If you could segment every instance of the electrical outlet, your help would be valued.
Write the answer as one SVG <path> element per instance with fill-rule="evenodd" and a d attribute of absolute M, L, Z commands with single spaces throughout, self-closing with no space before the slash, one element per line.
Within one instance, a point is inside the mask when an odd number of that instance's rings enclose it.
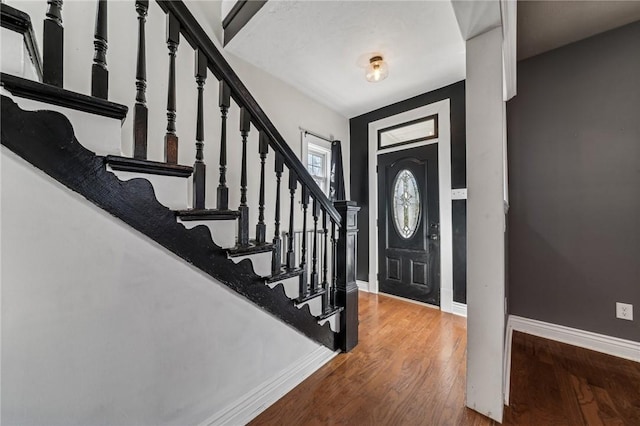
<path fill-rule="evenodd" d="M 624 303 L 616 302 L 616 318 L 632 321 L 633 319 L 633 305 Z"/>

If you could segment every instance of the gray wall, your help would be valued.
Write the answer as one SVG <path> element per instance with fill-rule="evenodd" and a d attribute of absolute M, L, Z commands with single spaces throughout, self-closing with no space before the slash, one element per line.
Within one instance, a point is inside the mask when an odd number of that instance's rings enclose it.
<path fill-rule="evenodd" d="M 640 21 L 626 26 L 523 61 L 518 64 L 518 94 L 508 105 L 509 175 L 510 183 L 509 242 L 509 312 L 517 315 L 640 342 Z M 615 301 L 635 304 L 635 322 L 623 321 L 615 318 Z"/>

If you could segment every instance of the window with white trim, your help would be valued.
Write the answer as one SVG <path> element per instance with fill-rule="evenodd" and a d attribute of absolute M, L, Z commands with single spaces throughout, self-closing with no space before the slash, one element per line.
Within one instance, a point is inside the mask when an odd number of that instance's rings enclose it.
<path fill-rule="evenodd" d="M 303 131 L 302 134 L 302 159 L 308 171 L 315 181 L 325 194 L 329 195 L 330 183 L 331 157 L 331 142 L 322 139 Z"/>

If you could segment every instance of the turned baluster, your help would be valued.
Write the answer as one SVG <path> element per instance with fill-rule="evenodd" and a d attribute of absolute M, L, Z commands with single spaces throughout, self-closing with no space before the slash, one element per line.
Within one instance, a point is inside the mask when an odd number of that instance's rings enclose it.
<path fill-rule="evenodd" d="M 52 85 L 59 87 L 63 87 L 63 69 L 64 35 L 64 30 L 62 18 L 62 10 L 63 0 L 47 0 L 48 7 L 43 25 L 43 82 Z"/>
<path fill-rule="evenodd" d="M 133 125 L 134 147 L 134 158 L 147 159 L 148 109 L 146 103 L 146 89 L 147 85 L 146 78 L 146 43 L 145 26 L 149 1 L 147 0 L 136 0 L 135 5 L 136 11 L 138 15 L 139 27 L 136 75 L 136 102 L 134 106 L 134 121 Z"/>
<path fill-rule="evenodd" d="M 287 237 L 288 239 L 287 248 L 286 263 L 287 269 L 291 270 L 295 268 L 294 234 L 294 216 L 295 196 L 295 192 L 297 188 L 297 176 L 295 172 L 290 169 L 289 172 L 289 180 L 290 202 L 289 229 Z"/>
<path fill-rule="evenodd" d="M 329 302 L 328 275 L 328 253 L 329 249 L 328 242 L 327 215 L 326 211 L 324 209 L 322 212 L 322 226 L 324 242 L 323 243 L 323 272 L 321 288 L 325 291 L 322 297 L 322 311 L 325 312 L 329 309 Z"/>
<path fill-rule="evenodd" d="M 166 134 L 164 140 L 164 161 L 169 164 L 177 164 L 178 160 L 178 137 L 176 133 L 176 54 L 180 40 L 180 24 L 177 18 L 172 14 L 168 12 L 166 20 L 166 41 L 169 53 L 168 93 L 167 96 L 167 123 Z"/>
<path fill-rule="evenodd" d="M 318 244 L 318 220 L 320 212 L 320 205 L 314 197 L 312 207 L 312 214 L 314 223 L 313 228 L 313 236 L 312 259 L 312 264 L 311 279 L 310 284 L 311 292 L 316 293 L 319 289 L 318 259 L 318 252 L 317 254 Z"/>
<path fill-rule="evenodd" d="M 228 192 L 228 188 L 226 184 L 227 145 L 227 115 L 230 104 L 230 89 L 227 83 L 223 79 L 219 84 L 219 105 L 221 113 L 221 133 L 219 170 L 220 174 L 219 184 L 217 188 L 217 209 L 222 210 L 228 210 L 228 201 L 229 197 Z"/>
<path fill-rule="evenodd" d="M 249 245 L 249 208 L 247 204 L 247 139 L 250 128 L 250 124 L 251 118 L 249 112 L 242 106 L 240 113 L 240 129 L 242 140 L 241 190 L 241 197 L 239 209 L 240 216 L 239 219 L 238 243 L 241 247 L 245 247 Z"/>
<path fill-rule="evenodd" d="M 204 138 L 204 106 L 203 102 L 204 86 L 207 76 L 207 59 L 204 53 L 198 49 L 195 56 L 195 77 L 198 88 L 196 131 L 196 159 L 193 168 L 193 205 L 194 209 L 205 209 L 205 204 L 206 166 L 203 160 Z"/>
<path fill-rule="evenodd" d="M 272 259 L 272 276 L 280 273 L 281 269 L 282 243 L 280 235 L 280 193 L 281 179 L 284 168 L 284 161 L 282 155 L 276 152 L 275 159 L 276 187 L 275 212 L 275 227 L 273 241 L 273 247 L 274 247 Z"/>
<path fill-rule="evenodd" d="M 265 164 L 269 146 L 269 140 L 267 134 L 261 131 L 259 135 L 259 150 L 261 166 L 260 173 L 259 202 L 259 211 L 258 222 L 256 226 L 256 244 L 266 244 L 266 225 L 264 221 L 265 201 Z"/>
<path fill-rule="evenodd" d="M 302 188 L 302 195 L 303 219 L 301 250 L 301 261 L 299 266 L 302 270 L 302 274 L 300 276 L 300 297 L 308 296 L 309 292 L 307 262 L 306 258 L 307 246 L 307 213 L 309 201 L 309 195 L 308 188 L 303 183 Z"/>
<path fill-rule="evenodd" d="M 108 98 L 108 73 L 106 57 L 108 45 L 107 33 L 108 28 L 107 13 L 107 0 L 98 0 L 97 7 L 94 40 L 94 55 L 92 67 L 92 85 L 91 92 L 92 96 L 104 99 Z"/>

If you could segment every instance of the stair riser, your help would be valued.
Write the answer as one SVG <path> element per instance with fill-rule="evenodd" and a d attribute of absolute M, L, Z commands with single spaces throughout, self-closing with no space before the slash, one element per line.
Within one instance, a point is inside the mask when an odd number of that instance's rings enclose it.
<path fill-rule="evenodd" d="M 276 285 L 281 284 L 283 285 L 287 297 L 293 300 L 299 297 L 299 276 L 294 276 L 296 277 L 291 277 L 284 280 L 268 284 L 270 288 L 274 288 Z"/>
<path fill-rule="evenodd" d="M 2 88 L 0 93 L 13 99 L 21 109 L 29 111 L 45 110 L 58 112 L 64 115 L 70 122 L 73 127 L 76 138 L 87 149 L 99 155 L 121 155 L 121 121 L 118 119 L 105 117 L 89 113 L 15 96 L 9 93 L 6 89 Z"/>
<path fill-rule="evenodd" d="M 230 258 L 233 262 L 238 263 L 245 259 L 250 259 L 252 263 L 254 272 L 258 275 L 263 277 L 267 277 L 271 274 L 271 270 L 272 252 L 266 252 L 253 254 L 241 256 L 237 256 Z"/>
<path fill-rule="evenodd" d="M 231 248 L 236 245 L 237 227 L 237 220 L 220 220 L 216 221 L 212 220 L 204 221 L 183 221 L 178 218 L 178 222 L 182 224 L 185 228 L 190 229 L 200 225 L 206 226 L 210 231 L 213 242 L 217 245 L 223 248 Z"/>
<path fill-rule="evenodd" d="M 147 180 L 152 184 L 156 197 L 160 203 L 172 210 L 180 210 L 189 208 L 188 197 L 190 179 L 180 177 L 156 175 L 144 173 L 121 171 L 114 170 L 107 164 L 107 170 L 113 173 L 122 181 L 127 181 L 133 179 L 139 178 Z"/>
<path fill-rule="evenodd" d="M 337 313 L 330 317 L 322 320 L 318 322 L 320 325 L 324 325 L 325 323 L 329 323 L 331 330 L 337 333 L 341 332 L 340 331 L 340 315 L 342 315 L 342 312 L 337 312 Z"/>
<path fill-rule="evenodd" d="M 310 309 L 311 314 L 314 316 L 318 316 L 322 314 L 322 296 L 319 296 L 305 302 L 298 306 L 301 308 L 306 305 L 308 305 Z"/>

